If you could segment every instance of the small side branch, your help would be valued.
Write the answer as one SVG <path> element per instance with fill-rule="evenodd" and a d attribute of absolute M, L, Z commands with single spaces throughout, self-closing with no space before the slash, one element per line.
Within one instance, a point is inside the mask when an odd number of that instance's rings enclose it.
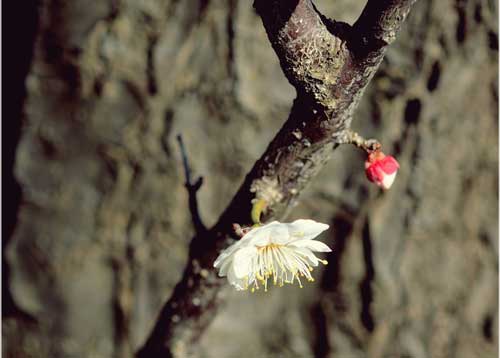
<path fill-rule="evenodd" d="M 178 142 L 181 154 L 184 169 L 185 177 L 185 186 L 188 192 L 189 209 L 191 214 L 192 220 L 196 235 L 202 234 L 206 232 L 206 228 L 203 223 L 200 216 L 199 211 L 197 197 L 197 193 L 203 183 L 203 177 L 199 176 L 193 184 L 191 173 L 191 167 L 190 169 L 187 153 L 183 141 L 182 137 L 180 134 L 176 137 Z"/>
<path fill-rule="evenodd" d="M 339 144 L 352 144 L 368 153 L 377 151 L 381 149 L 381 144 L 375 139 L 366 139 L 357 133 L 351 130 L 348 130 L 345 137 L 344 142 Z"/>

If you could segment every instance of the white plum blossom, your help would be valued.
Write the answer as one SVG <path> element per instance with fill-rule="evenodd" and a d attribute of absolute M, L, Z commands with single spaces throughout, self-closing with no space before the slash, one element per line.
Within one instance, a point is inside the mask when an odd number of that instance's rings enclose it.
<path fill-rule="evenodd" d="M 281 223 L 277 221 L 253 228 L 238 241 L 220 253 L 213 266 L 218 269 L 220 277 L 227 276 L 229 283 L 238 290 L 259 289 L 259 282 L 267 292 L 269 278 L 276 285 L 282 286 L 286 283 L 293 284 L 296 280 L 301 288 L 302 286 L 301 277 L 314 282 L 311 273 L 314 267 L 320 262 L 326 265 L 328 261 L 317 258 L 313 252 L 331 252 L 330 248 L 322 242 L 314 240 L 319 234 L 328 229 L 329 225 L 306 219 L 300 219 L 290 223 Z"/>

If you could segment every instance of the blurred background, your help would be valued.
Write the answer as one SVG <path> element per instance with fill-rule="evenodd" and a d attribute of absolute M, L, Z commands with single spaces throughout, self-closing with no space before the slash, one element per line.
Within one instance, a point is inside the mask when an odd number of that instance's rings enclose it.
<path fill-rule="evenodd" d="M 4 120 L 4 173 L 3 264 L 3 357 L 131 357 L 148 335 L 162 304 L 169 297 L 184 268 L 189 243 L 193 233 L 176 135 L 181 132 L 195 173 L 205 177 L 199 195 L 201 215 L 208 227 L 213 224 L 235 193 L 246 174 L 288 116 L 295 90 L 286 81 L 251 1 L 223 0 L 144 0 L 74 1 L 43 0 L 23 2 L 7 19 L 6 43 L 13 46 L 6 54 L 4 105 L 13 111 Z M 196 348 L 196 357 L 218 358 L 249 357 L 497 357 L 498 338 L 498 55 L 497 2 L 493 0 L 419 0 L 366 92 L 354 118 L 354 129 L 366 137 L 376 137 L 402 166 L 392 190 L 383 193 L 365 179 L 362 153 L 350 145 L 336 150 L 330 162 L 313 181 L 288 219 L 310 218 L 331 224 L 331 229 L 319 239 L 333 247 L 328 266 L 313 271 L 317 280 L 302 289 L 290 286 L 252 294 L 225 288 L 226 302 Z M 326 16 L 352 24 L 365 4 L 364 0 L 317 0 L 316 5 Z"/>

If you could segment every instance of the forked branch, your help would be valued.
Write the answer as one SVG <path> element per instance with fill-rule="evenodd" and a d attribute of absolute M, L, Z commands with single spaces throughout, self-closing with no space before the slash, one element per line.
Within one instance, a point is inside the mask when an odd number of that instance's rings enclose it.
<path fill-rule="evenodd" d="M 219 251 L 237 238 L 233 230 L 234 222 L 243 226 L 252 225 L 251 213 L 253 199 L 264 199 L 267 204 L 265 220 L 282 218 L 291 204 L 327 161 L 336 145 L 347 143 L 363 144 L 350 130 L 352 116 L 368 83 L 379 66 L 387 47 L 394 39 L 415 0 L 369 0 L 360 17 L 353 26 L 328 19 L 319 13 L 310 0 L 255 0 L 254 6 L 261 17 L 271 43 L 278 56 L 282 68 L 290 83 L 296 88 L 297 94 L 288 119 L 262 156 L 255 164 L 231 202 L 214 227 L 201 235 L 197 234 L 190 244 L 189 260 L 182 279 L 161 311 L 155 326 L 145 345 L 136 356 L 141 358 L 177 356 L 182 357 L 189 355 L 189 348 L 213 319 L 220 302 L 219 292 L 225 280 L 218 278 L 212 266 Z"/>

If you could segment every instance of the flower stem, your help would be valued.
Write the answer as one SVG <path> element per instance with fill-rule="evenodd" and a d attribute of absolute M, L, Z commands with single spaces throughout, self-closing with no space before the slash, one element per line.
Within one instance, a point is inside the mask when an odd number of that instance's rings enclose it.
<path fill-rule="evenodd" d="M 260 218 L 262 213 L 265 209 L 267 206 L 267 202 L 263 199 L 259 199 L 253 203 L 251 214 L 252 221 L 256 224 L 260 225 L 261 223 Z"/>

